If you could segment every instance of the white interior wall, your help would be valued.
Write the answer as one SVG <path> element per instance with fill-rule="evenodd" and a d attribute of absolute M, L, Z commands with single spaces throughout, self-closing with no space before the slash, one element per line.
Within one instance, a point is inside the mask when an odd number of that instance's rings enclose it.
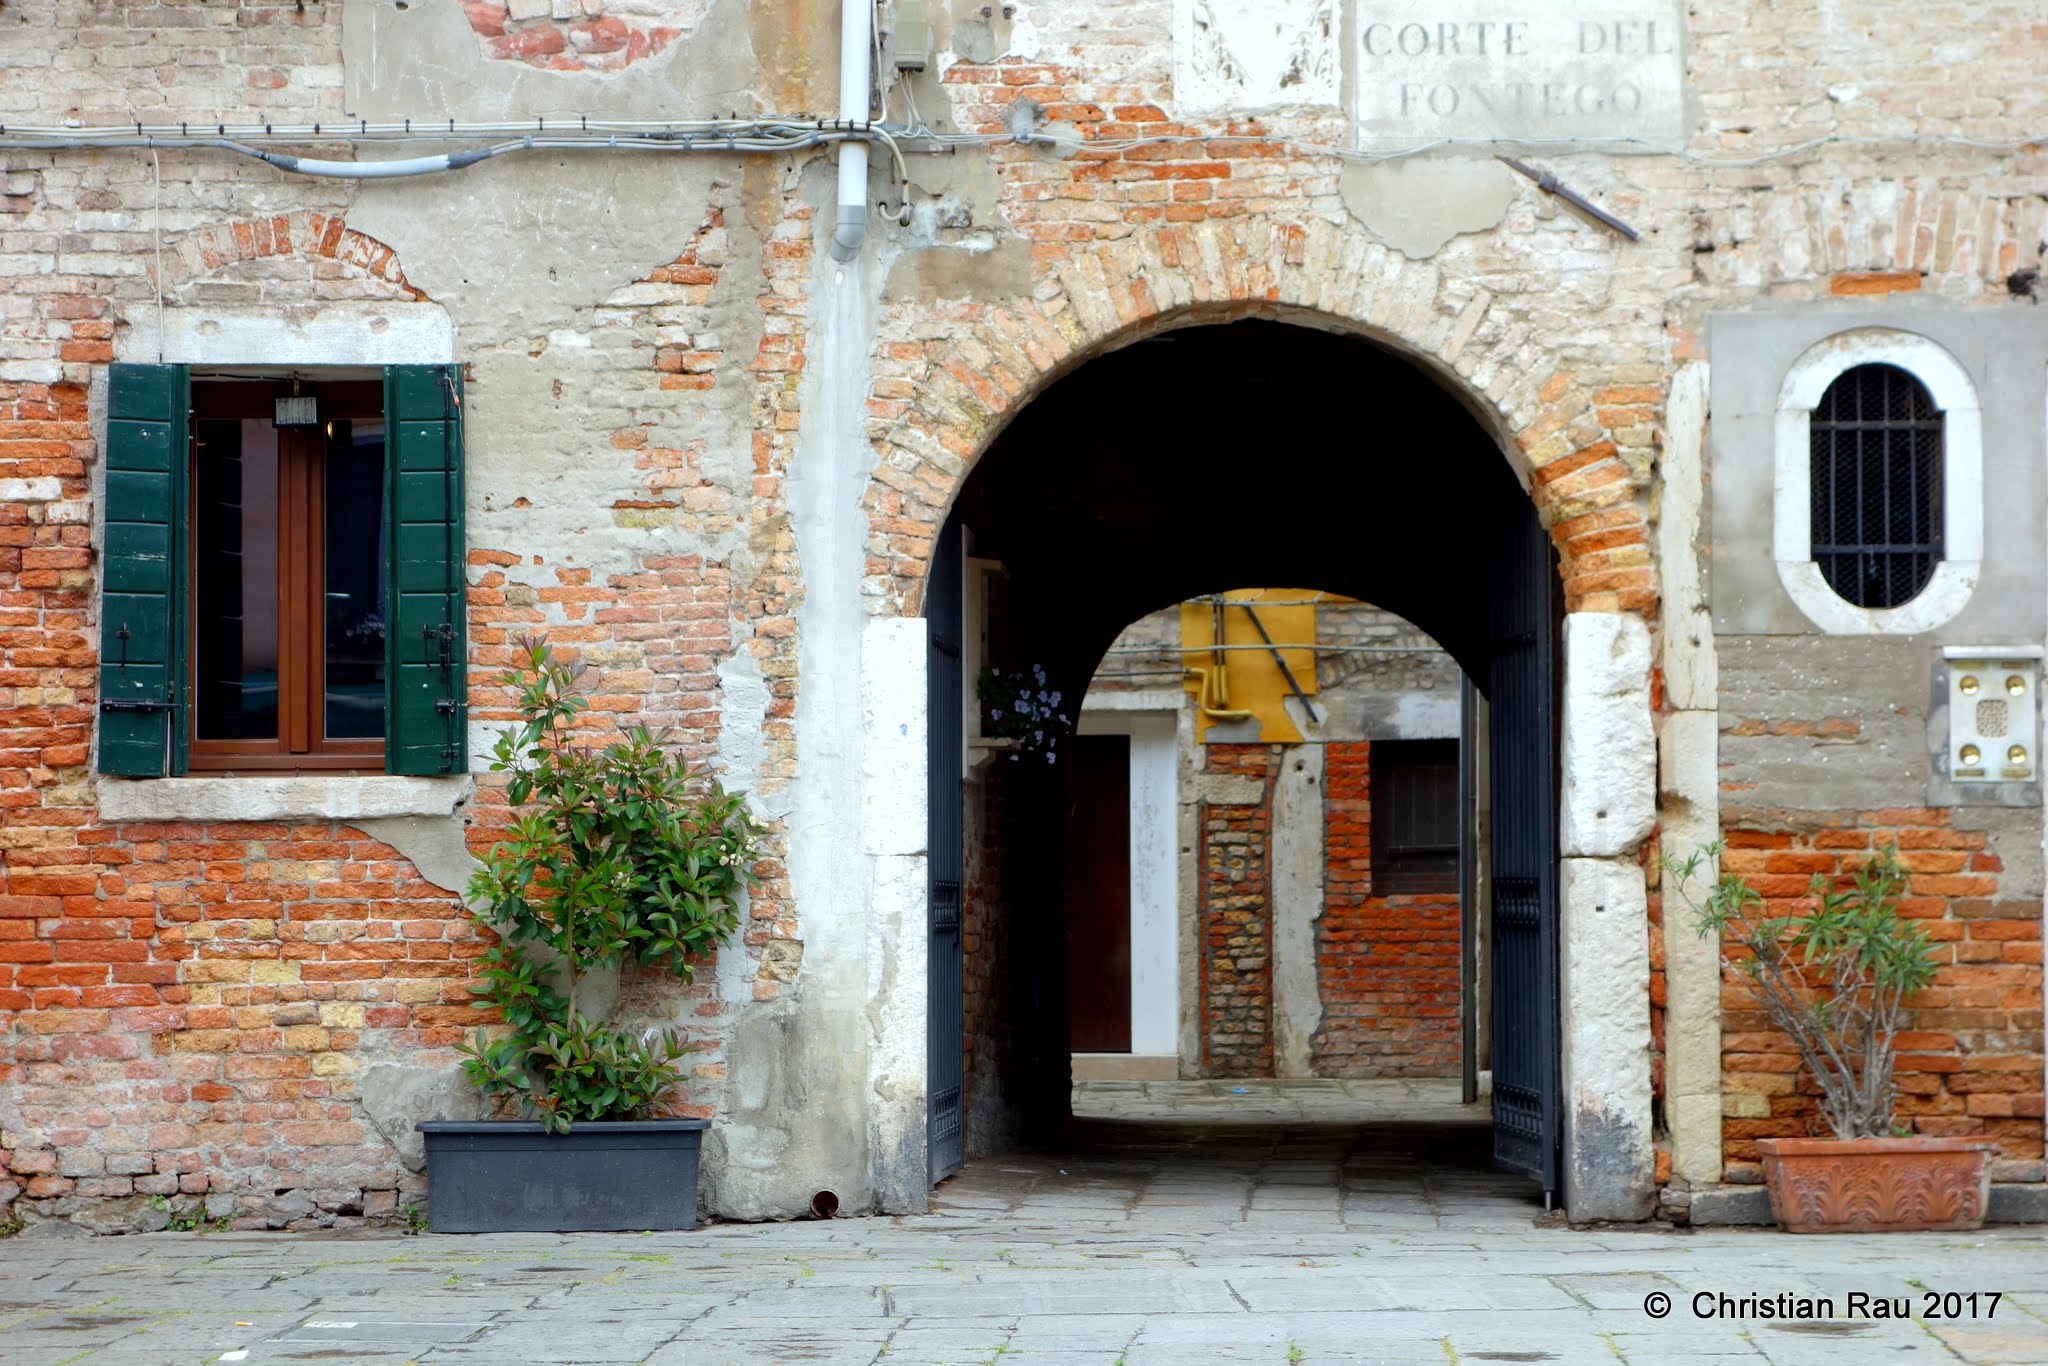
<path fill-rule="evenodd" d="M 1084 735 L 1127 735 L 1130 740 L 1129 778 L 1130 798 L 1129 822 L 1131 943 L 1131 1052 L 1134 1057 L 1175 1057 L 1178 1053 L 1180 1002 L 1178 936 L 1178 758 L 1175 715 L 1173 710 L 1091 710 L 1081 716 L 1078 729 Z M 1127 695 L 1115 701 L 1150 701 L 1141 695 Z"/>

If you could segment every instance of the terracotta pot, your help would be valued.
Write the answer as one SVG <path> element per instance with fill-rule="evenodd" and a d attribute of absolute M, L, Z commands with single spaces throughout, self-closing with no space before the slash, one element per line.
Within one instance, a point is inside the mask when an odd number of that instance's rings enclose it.
<path fill-rule="evenodd" d="M 1981 1227 L 1989 1191 L 1989 1155 L 1997 1150 L 1996 1140 L 1958 1137 L 1910 1137 L 1849 1140 L 1817 1139 L 1758 1139 L 1773 1218 L 1788 1232 L 1809 1233 L 1941 1230 L 1973 1230 Z"/>

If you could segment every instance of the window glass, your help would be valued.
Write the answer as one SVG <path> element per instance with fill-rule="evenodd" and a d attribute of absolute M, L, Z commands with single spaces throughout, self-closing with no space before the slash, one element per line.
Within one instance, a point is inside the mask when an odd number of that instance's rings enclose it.
<path fill-rule="evenodd" d="M 379 420 L 332 421 L 325 445 L 324 476 L 325 553 L 324 588 L 325 616 L 323 702 L 326 735 L 332 738 L 380 738 L 384 733 L 385 602 L 388 559 L 384 542 L 384 424 Z"/>
<path fill-rule="evenodd" d="M 1887 364 L 1868 364 L 1847 369 L 1828 386 L 1810 419 L 1811 553 L 1829 587 L 1846 601 L 1865 608 L 1893 608 L 1907 603 L 1924 591 L 1942 557 L 1943 418 L 1924 385 L 1905 369 Z"/>
<path fill-rule="evenodd" d="M 379 767 L 385 734 L 386 438 L 381 381 L 299 377 L 203 377 L 193 384 L 190 589 L 193 709 L 191 768 L 225 771 Z M 312 400 L 281 413 L 279 399 Z"/>
<path fill-rule="evenodd" d="M 276 430 L 267 422 L 248 418 L 198 422 L 194 456 L 194 569 L 196 738 L 229 740 L 274 739 L 278 736 L 279 598 L 278 528 L 279 450 Z"/>

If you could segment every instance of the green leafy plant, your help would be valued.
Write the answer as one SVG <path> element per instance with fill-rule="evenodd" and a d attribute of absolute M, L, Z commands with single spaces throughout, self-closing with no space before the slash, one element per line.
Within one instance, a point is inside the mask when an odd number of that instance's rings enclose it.
<path fill-rule="evenodd" d="M 150 1208 L 166 1213 L 167 1221 L 164 1231 L 172 1233 L 208 1233 L 226 1230 L 233 1220 L 227 1216 L 206 1218 L 203 1203 L 195 1200 L 173 1203 L 161 1195 L 151 1196 L 148 1202 Z"/>
<path fill-rule="evenodd" d="M 1739 875 L 1722 872 L 1705 900 L 1695 899 L 1689 887 L 1703 865 L 1719 858 L 1720 844 L 1706 846 L 1681 863 L 1665 857 L 1662 865 L 1693 912 L 1696 931 L 1719 942 L 1722 965 L 1790 1038 L 1821 1089 L 1823 1114 L 1837 1139 L 1883 1137 L 1895 1134 L 1894 1038 L 1904 1016 L 1904 999 L 1930 985 L 1938 969 L 1937 953 L 1924 928 L 1899 914 L 1898 901 L 1907 879 L 1893 848 L 1883 848 L 1844 880 L 1817 873 L 1789 914 L 1768 914 L 1766 900 Z"/>
<path fill-rule="evenodd" d="M 515 813 L 505 837 L 492 848 L 468 888 L 475 915 L 501 938 L 481 961 L 478 993 L 499 1007 L 508 1030 L 494 1039 L 481 1029 L 463 1049 L 465 1074 L 500 1106 L 538 1117 L 551 1132 L 565 1132 L 577 1121 L 625 1118 L 651 1113 L 674 1088 L 689 1044 L 670 1029 L 631 1031 L 579 1009 L 578 987 L 595 971 L 629 965 L 689 982 L 697 963 L 738 931 L 741 888 L 753 886 L 758 827 L 739 795 L 692 771 L 660 735 L 638 726 L 601 750 L 575 743 L 576 720 L 589 703 L 576 689 L 584 666 L 564 664 L 539 637 L 520 637 L 521 664 L 504 682 L 516 692 L 520 720 L 498 739 L 490 768 L 510 775 L 506 796 Z"/>

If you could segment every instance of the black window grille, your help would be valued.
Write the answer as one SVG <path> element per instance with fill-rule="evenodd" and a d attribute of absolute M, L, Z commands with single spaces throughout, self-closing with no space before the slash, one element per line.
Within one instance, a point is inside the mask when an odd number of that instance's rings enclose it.
<path fill-rule="evenodd" d="M 1811 552 L 1826 582 L 1842 599 L 1865 608 L 1892 608 L 1911 601 L 1927 586 L 1942 555 L 1944 419 L 1923 383 L 1902 368 L 1882 363 L 1859 365 L 1843 372 L 1828 386 L 1810 420 Z"/>
<path fill-rule="evenodd" d="M 1370 750 L 1372 794 L 1371 825 L 1373 884 L 1376 895 L 1407 895 L 1457 892 L 1458 884 L 1459 828 L 1457 740 L 1427 740 L 1423 741 L 1375 741 Z"/>

